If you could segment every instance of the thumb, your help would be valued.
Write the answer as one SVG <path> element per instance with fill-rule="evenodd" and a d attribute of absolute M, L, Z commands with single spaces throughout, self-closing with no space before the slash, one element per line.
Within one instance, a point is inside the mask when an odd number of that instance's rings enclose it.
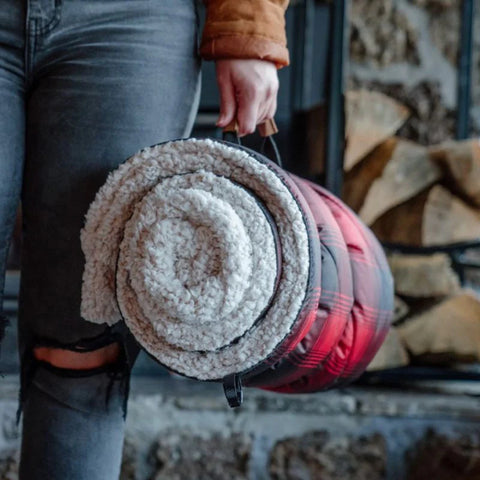
<path fill-rule="evenodd" d="M 218 81 L 219 90 L 220 94 L 220 114 L 218 119 L 216 125 L 220 127 L 224 127 L 235 119 L 236 111 L 236 102 L 235 91 L 233 83 L 229 75 L 227 78 L 223 78 Z"/>

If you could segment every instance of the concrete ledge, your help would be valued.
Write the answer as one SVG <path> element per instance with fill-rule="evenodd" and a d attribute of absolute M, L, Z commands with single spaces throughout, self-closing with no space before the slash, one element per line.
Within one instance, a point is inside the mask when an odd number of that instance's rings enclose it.
<path fill-rule="evenodd" d="M 465 444 L 465 435 L 478 436 L 480 431 L 480 398 L 469 395 L 359 387 L 308 395 L 281 395 L 250 388 L 245 390 L 244 405 L 236 410 L 228 407 L 220 384 L 195 381 L 181 377 L 147 377 L 133 376 L 126 425 L 122 480 L 204 479 L 213 480 L 226 478 L 251 480 L 300 478 L 304 479 L 389 480 L 409 478 L 409 465 L 419 459 L 409 460 L 416 451 L 429 452 L 429 443 L 458 446 Z M 0 380 L 0 478 L 15 479 L 19 432 L 15 424 L 18 390 L 18 376 L 6 376 Z M 346 465 L 355 475 L 342 476 Z M 295 477 L 297 467 L 305 473 Z M 466 461 L 471 452 L 467 448 Z"/>
<path fill-rule="evenodd" d="M 228 406 L 220 384 L 173 377 L 148 378 L 144 377 L 132 377 L 130 401 L 147 396 L 157 401 L 159 405 L 170 405 L 181 410 L 205 410 L 229 412 L 235 415 L 242 413 L 262 411 L 300 413 L 324 415 L 380 416 L 395 417 L 458 419 L 480 420 L 480 397 L 471 395 L 452 393 L 440 393 L 418 389 L 403 390 L 372 387 L 354 387 L 311 394 L 286 395 L 274 393 L 252 388 L 244 388 L 244 403 L 239 409 L 232 409 Z"/>

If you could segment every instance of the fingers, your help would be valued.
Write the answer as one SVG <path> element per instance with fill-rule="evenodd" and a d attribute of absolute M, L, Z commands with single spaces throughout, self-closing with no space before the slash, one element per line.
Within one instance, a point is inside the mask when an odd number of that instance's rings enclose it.
<path fill-rule="evenodd" d="M 236 111 L 236 102 L 234 85 L 230 76 L 228 73 L 221 73 L 217 72 L 217 82 L 219 87 L 220 99 L 220 114 L 218 119 L 216 125 L 222 128 L 229 124 L 235 119 Z"/>
<path fill-rule="evenodd" d="M 221 105 L 219 118 L 217 122 L 217 126 L 223 127 L 235 119 L 237 123 L 239 136 L 243 136 L 254 132 L 258 124 L 274 117 L 277 106 L 278 80 L 277 69 L 271 62 L 252 59 L 228 59 L 216 61 L 217 78 L 220 94 Z"/>
<path fill-rule="evenodd" d="M 261 102 L 261 96 L 257 89 L 251 87 L 250 91 L 245 92 L 243 95 L 239 95 L 238 100 L 237 118 L 238 126 L 238 134 L 240 137 L 254 132 L 258 121 L 259 112 L 262 107 Z"/>
<path fill-rule="evenodd" d="M 274 118 L 277 107 L 277 95 L 278 87 L 274 86 L 267 88 L 263 88 L 257 86 L 252 88 L 252 90 L 249 95 L 240 96 L 237 101 L 237 120 L 239 132 L 239 136 L 243 136 L 254 132 L 257 125 L 262 123 L 269 119 Z"/>
<path fill-rule="evenodd" d="M 278 82 L 275 87 L 272 89 L 269 104 L 266 115 L 265 120 L 269 119 L 274 118 L 277 109 L 278 87 Z"/>
<path fill-rule="evenodd" d="M 262 107 L 259 112 L 257 121 L 257 125 L 262 123 L 269 119 L 274 118 L 276 112 L 277 106 L 277 89 L 271 88 L 268 92 Z"/>

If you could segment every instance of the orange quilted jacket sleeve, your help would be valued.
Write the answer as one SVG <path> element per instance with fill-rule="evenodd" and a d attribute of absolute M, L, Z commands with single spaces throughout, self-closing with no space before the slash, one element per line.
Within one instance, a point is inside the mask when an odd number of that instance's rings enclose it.
<path fill-rule="evenodd" d="M 286 43 L 285 22 L 285 12 L 289 0 L 204 0 L 207 10 L 206 20 L 201 42 L 200 51 L 201 56 L 206 59 L 237 58 L 256 58 L 272 61 L 280 68 L 289 64 L 289 55 Z"/>

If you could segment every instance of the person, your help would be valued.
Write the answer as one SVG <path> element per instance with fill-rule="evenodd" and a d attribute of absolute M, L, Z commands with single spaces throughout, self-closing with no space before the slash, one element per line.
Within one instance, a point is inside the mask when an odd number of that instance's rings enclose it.
<path fill-rule="evenodd" d="M 241 137 L 275 114 L 278 85 L 277 69 L 289 63 L 285 37 L 284 15 L 288 0 L 206 0 L 206 19 L 200 45 L 197 41 L 199 24 L 196 0 L 0 0 L 0 306 L 3 302 L 5 265 L 19 199 L 22 207 L 21 275 L 18 318 L 18 344 L 21 367 L 18 418 L 23 420 L 19 473 L 20 480 L 106 480 L 118 478 L 120 470 L 129 375 L 140 348 L 121 321 L 113 326 L 89 323 L 80 316 L 81 283 L 84 261 L 79 236 L 88 207 L 110 171 L 142 147 L 190 135 L 199 101 L 200 57 L 215 61 L 221 105 L 217 126 L 223 127 L 236 118 Z"/>

